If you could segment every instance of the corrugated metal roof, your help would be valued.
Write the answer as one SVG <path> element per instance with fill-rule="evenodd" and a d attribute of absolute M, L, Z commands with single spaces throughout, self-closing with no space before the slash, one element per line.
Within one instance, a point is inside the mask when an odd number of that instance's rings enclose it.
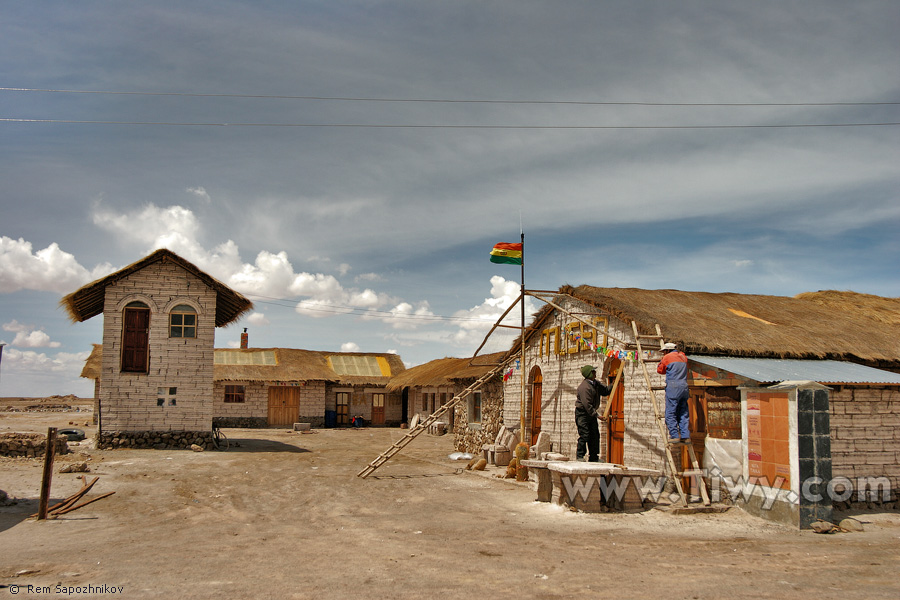
<path fill-rule="evenodd" d="M 813 381 L 825 384 L 889 384 L 900 385 L 900 374 L 842 361 L 824 360 L 801 360 L 724 357 L 689 355 L 689 360 L 716 368 L 761 383 L 778 382 L 790 380 L 798 380 Z"/>

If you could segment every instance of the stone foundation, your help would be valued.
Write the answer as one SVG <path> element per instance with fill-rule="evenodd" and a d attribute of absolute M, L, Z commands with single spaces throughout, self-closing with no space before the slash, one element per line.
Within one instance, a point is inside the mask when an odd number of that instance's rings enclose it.
<path fill-rule="evenodd" d="M 47 436 L 43 434 L 15 433 L 0 434 L 0 455 L 11 457 L 22 457 L 29 458 L 44 457 L 46 450 L 46 440 Z M 67 440 L 64 435 L 59 435 L 56 440 L 56 448 L 55 452 L 57 455 L 68 454 L 68 449 Z"/>
<path fill-rule="evenodd" d="M 299 415 L 299 422 L 310 423 L 312 428 L 325 428 L 325 419 L 324 415 L 318 416 L 313 416 Z"/>
<path fill-rule="evenodd" d="M 135 448 L 172 449 L 189 449 L 193 444 L 208 450 L 214 449 L 211 431 L 167 431 L 163 432 L 157 431 L 115 431 L 100 433 L 97 437 L 97 448 L 102 449 Z"/>
<path fill-rule="evenodd" d="M 268 427 L 267 417 L 213 417 L 213 426 L 221 428 L 232 428 L 263 429 Z"/>

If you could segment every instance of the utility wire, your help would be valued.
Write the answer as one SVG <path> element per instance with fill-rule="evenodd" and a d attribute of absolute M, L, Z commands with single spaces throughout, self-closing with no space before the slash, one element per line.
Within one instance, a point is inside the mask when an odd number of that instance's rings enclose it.
<path fill-rule="evenodd" d="M 338 96 L 292 95 L 173 92 L 148 92 L 126 91 L 55 89 L 0 87 L 0 91 L 75 94 L 191 97 L 309 100 L 322 101 L 373 102 L 396 103 L 434 103 L 560 105 L 615 106 L 706 107 L 752 107 L 831 106 L 867 106 L 900 105 L 900 102 L 745 102 L 726 103 L 704 102 L 651 102 L 615 101 L 542 100 L 433 99 L 427 98 L 354 97 Z"/>
<path fill-rule="evenodd" d="M 6 118 L 0 118 L 0 122 L 17 123 L 112 125 L 162 126 L 183 127 L 223 127 L 314 128 L 359 128 L 382 129 L 472 129 L 515 130 L 682 130 L 715 129 L 767 129 L 869 127 L 898 126 L 900 122 L 779 124 L 767 124 L 683 125 L 489 125 L 467 124 L 454 125 L 440 124 L 375 124 L 353 123 L 259 123 L 247 122 L 243 123 L 124 121 L 53 119 Z"/>

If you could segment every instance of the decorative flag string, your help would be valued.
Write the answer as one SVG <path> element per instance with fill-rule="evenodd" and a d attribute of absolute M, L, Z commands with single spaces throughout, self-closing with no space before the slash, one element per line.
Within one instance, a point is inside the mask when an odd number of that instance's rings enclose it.
<path fill-rule="evenodd" d="M 579 334 L 572 334 L 571 336 L 574 341 L 579 342 L 587 346 L 590 350 L 607 357 L 617 358 L 618 360 L 637 361 L 636 351 L 629 351 L 618 349 L 611 347 L 601 346 L 590 340 L 584 338 Z M 650 354 L 648 351 L 644 351 L 644 357 L 649 358 Z"/>

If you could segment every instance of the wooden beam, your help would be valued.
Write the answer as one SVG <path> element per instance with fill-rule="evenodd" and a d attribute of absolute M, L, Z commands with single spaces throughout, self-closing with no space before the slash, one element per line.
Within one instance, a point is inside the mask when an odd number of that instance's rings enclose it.
<path fill-rule="evenodd" d="M 39 503 L 38 520 L 43 520 L 47 518 L 49 495 L 51 486 L 53 462 L 54 460 L 57 435 L 57 428 L 49 427 L 46 442 L 45 457 Z"/>

